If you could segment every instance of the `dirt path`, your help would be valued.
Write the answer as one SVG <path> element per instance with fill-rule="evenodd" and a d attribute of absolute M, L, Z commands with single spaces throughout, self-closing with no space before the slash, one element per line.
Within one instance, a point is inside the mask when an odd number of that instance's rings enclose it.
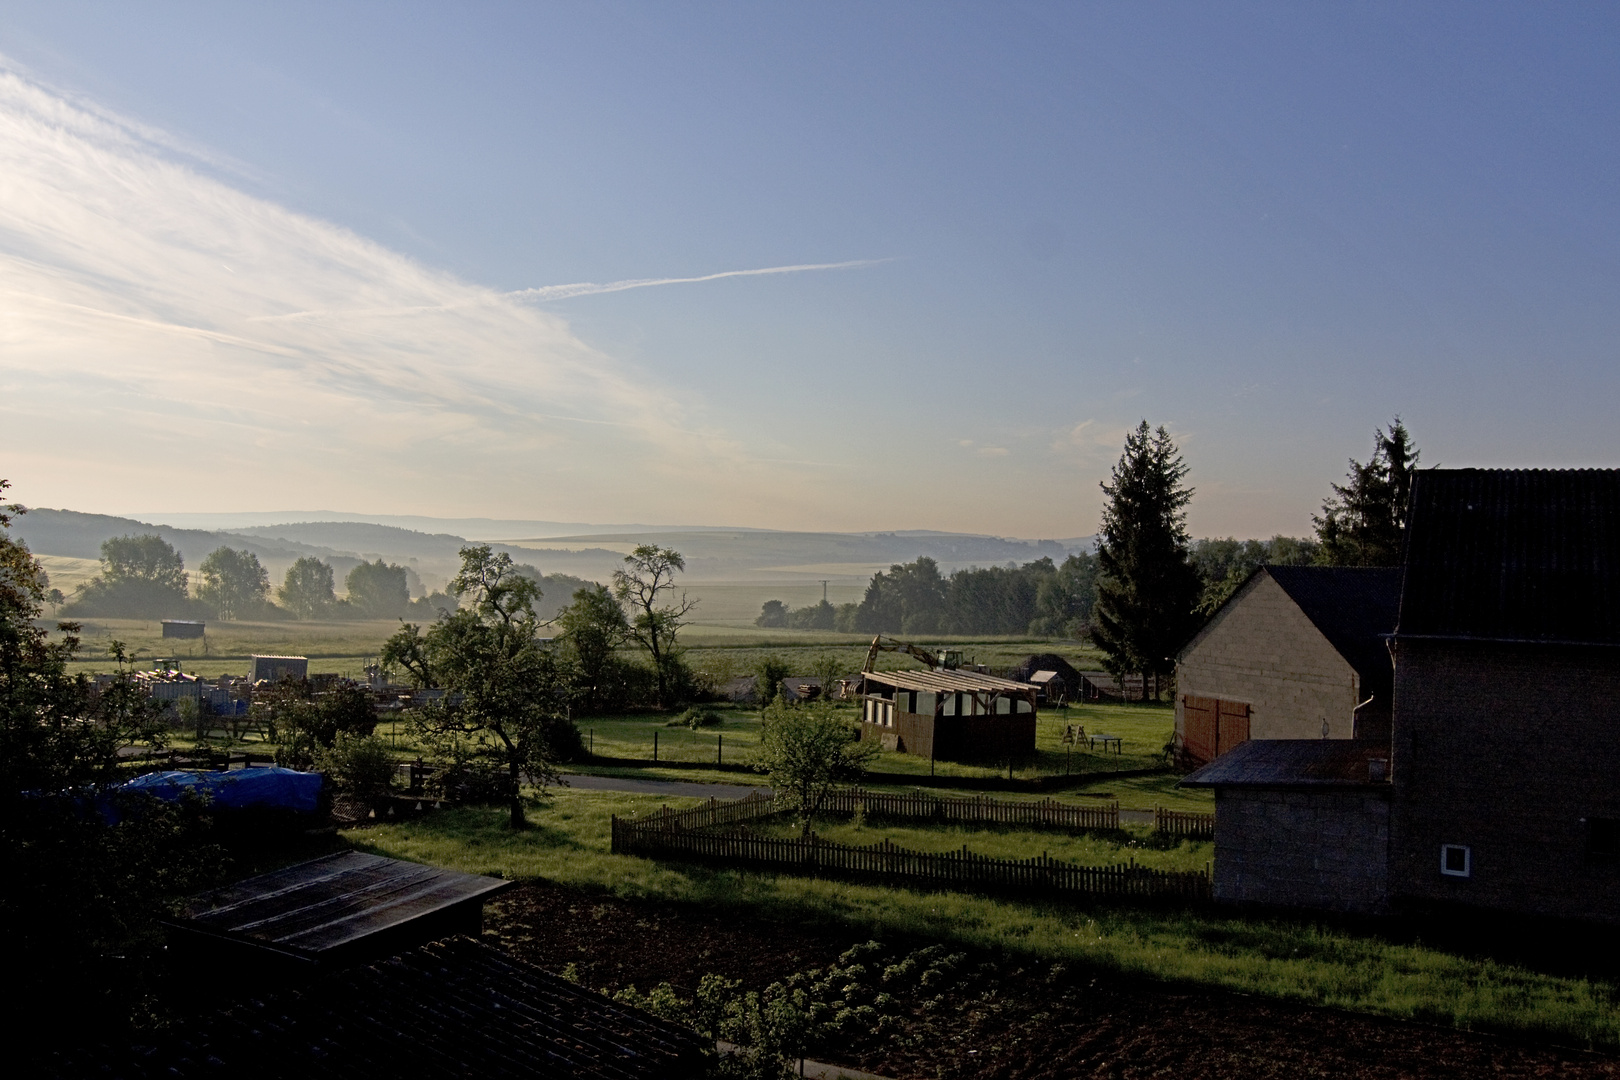
<path fill-rule="evenodd" d="M 1563 1049 L 1277 1002 L 1227 992 L 1173 987 L 1102 973 L 985 954 L 972 957 L 975 978 L 929 1011 L 917 1009 L 902 1037 L 851 1041 L 839 1062 L 889 1077 L 991 1080 L 1172 1077 L 1178 1080 L 1293 1080 L 1300 1077 L 1401 1078 L 1620 1078 L 1620 1061 Z M 714 971 L 758 989 L 801 969 L 825 966 L 858 940 L 848 931 L 760 922 L 655 901 L 622 901 L 540 883 L 514 888 L 490 907 L 485 924 L 517 955 L 557 971 L 572 963 L 587 986 L 616 988 L 633 983 L 644 991 L 666 980 L 688 994 L 703 974 Z M 896 941 L 899 950 L 927 943 Z"/>

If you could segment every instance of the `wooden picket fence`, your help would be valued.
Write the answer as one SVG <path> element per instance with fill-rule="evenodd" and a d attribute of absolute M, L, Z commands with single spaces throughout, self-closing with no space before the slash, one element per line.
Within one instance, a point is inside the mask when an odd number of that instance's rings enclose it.
<path fill-rule="evenodd" d="M 859 812 L 874 816 L 977 825 L 998 824 L 1071 829 L 1119 829 L 1118 802 L 1102 806 L 1080 806 L 1044 799 L 1038 802 L 999 800 L 982 796 L 967 798 L 942 798 L 922 793 L 876 793 L 859 789 L 835 791 L 826 808 L 829 812 L 852 814 Z"/>
<path fill-rule="evenodd" d="M 944 823 L 1017 825 L 1078 830 L 1111 830 L 1119 828 L 1119 803 L 1090 807 L 1060 803 L 1047 798 L 1037 802 L 1006 801 L 986 797 L 942 798 L 922 793 L 876 793 L 857 788 L 835 791 L 824 806 L 826 813 L 849 814 L 863 813 L 870 816 Z M 721 802 L 711 798 L 708 805 L 677 812 L 666 807 L 648 817 L 625 823 L 628 827 L 663 832 L 736 824 L 781 813 L 774 796 L 756 793 L 737 801 Z"/>
<path fill-rule="evenodd" d="M 1186 812 L 1174 811 L 1159 807 L 1155 807 L 1155 830 L 1171 836 L 1202 840 L 1214 838 L 1215 818 L 1214 813 Z"/>
<path fill-rule="evenodd" d="M 1035 892 L 1104 897 L 1198 901 L 1211 898 L 1208 872 L 1164 871 L 1135 865 L 1083 866 L 1041 856 L 1028 859 L 997 859 L 968 851 L 934 853 L 914 851 L 886 841 L 865 847 L 840 844 L 814 836 L 786 839 L 753 835 L 746 823 L 779 814 L 774 796 L 756 794 L 733 802 L 710 801 L 708 805 L 678 812 L 666 808 L 640 819 L 611 819 L 611 849 L 614 853 L 699 861 L 819 876 L 853 876 L 902 885 L 984 892 Z M 949 822 L 1039 825 L 1081 829 L 1118 827 L 1118 807 L 1073 807 L 1051 802 L 1017 803 L 986 799 L 941 799 L 926 795 L 874 793 L 857 789 L 836 794 L 827 810 Z"/>

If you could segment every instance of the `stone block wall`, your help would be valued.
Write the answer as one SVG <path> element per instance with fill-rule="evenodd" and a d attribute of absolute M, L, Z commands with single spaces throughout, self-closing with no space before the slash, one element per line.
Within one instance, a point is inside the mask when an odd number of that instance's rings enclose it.
<path fill-rule="evenodd" d="M 1250 737 L 1257 739 L 1321 738 L 1323 718 L 1328 721 L 1330 738 L 1354 737 L 1354 709 L 1360 700 L 1357 674 L 1274 579 L 1264 573 L 1255 576 L 1183 652 L 1177 666 L 1176 731 L 1185 735 L 1182 694 L 1250 704 Z"/>
<path fill-rule="evenodd" d="M 1615 717 L 1620 694 L 1620 649 L 1410 640 L 1398 643 L 1394 716 L 1391 888 L 1400 898 L 1620 923 L 1620 866 L 1589 851 L 1591 821 L 1620 821 L 1620 726 Z M 1470 849 L 1470 872 L 1466 877 L 1441 874 L 1441 845 L 1461 845 Z"/>
<path fill-rule="evenodd" d="M 1384 911 L 1387 901 L 1387 865 L 1389 846 L 1389 792 L 1365 788 L 1337 791 L 1301 791 L 1223 788 L 1217 790 L 1213 891 L 1219 901 L 1368 913 Z"/>

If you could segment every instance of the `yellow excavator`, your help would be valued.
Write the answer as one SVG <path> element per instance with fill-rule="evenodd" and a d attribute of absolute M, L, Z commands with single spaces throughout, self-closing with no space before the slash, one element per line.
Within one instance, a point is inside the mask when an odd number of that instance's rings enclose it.
<path fill-rule="evenodd" d="M 863 674 L 873 671 L 876 658 L 880 652 L 902 652 L 912 656 L 925 664 L 932 670 L 956 670 L 962 666 L 962 654 L 960 650 L 942 649 L 938 654 L 912 644 L 877 635 L 872 642 L 861 670 Z"/>

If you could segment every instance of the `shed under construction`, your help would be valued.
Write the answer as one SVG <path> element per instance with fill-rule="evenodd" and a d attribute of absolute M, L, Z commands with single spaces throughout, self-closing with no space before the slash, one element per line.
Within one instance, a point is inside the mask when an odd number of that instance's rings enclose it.
<path fill-rule="evenodd" d="M 998 762 L 1030 755 L 1035 751 L 1038 686 L 980 673 L 945 669 L 862 673 L 862 738 L 880 740 L 884 748 L 934 759 L 976 762 Z"/>

